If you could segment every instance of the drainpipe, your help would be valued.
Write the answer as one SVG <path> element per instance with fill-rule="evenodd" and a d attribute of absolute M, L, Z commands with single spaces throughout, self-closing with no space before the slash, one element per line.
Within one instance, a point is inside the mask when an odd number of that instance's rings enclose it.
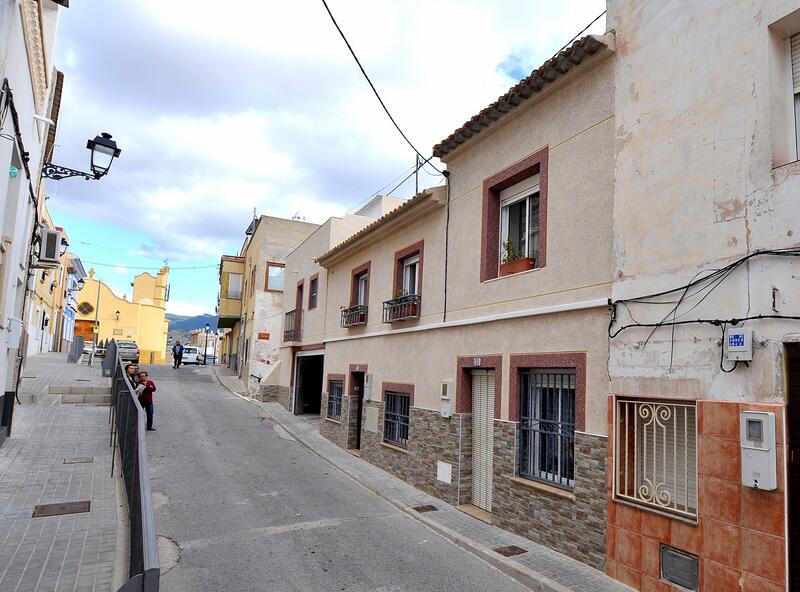
<path fill-rule="evenodd" d="M 450 171 L 448 170 L 443 170 L 442 173 L 445 177 L 447 190 L 446 203 L 446 217 L 445 240 L 444 265 L 444 285 L 443 294 L 444 298 L 443 311 L 443 322 L 446 322 L 447 312 L 447 291 L 448 269 L 449 228 L 450 220 L 450 198 L 451 194 Z"/>

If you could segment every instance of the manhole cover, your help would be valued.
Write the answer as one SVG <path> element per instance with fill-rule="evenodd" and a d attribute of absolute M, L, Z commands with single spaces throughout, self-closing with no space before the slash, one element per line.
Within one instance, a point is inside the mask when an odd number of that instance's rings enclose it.
<path fill-rule="evenodd" d="M 69 502 L 35 505 L 32 518 L 55 516 L 69 514 L 89 512 L 91 502 L 87 500 L 88 501 Z"/>
<path fill-rule="evenodd" d="M 89 463 L 93 463 L 93 457 L 79 457 L 71 458 L 67 457 L 69 458 L 65 458 L 63 464 L 74 464 Z"/>
<path fill-rule="evenodd" d="M 423 505 L 415 507 L 413 509 L 420 513 L 432 512 L 437 510 L 439 509 L 432 505 Z"/>
<path fill-rule="evenodd" d="M 506 557 L 510 557 L 526 553 L 528 551 L 522 548 L 515 545 L 509 545 L 511 546 L 500 547 L 492 549 L 497 553 L 502 555 Z"/>

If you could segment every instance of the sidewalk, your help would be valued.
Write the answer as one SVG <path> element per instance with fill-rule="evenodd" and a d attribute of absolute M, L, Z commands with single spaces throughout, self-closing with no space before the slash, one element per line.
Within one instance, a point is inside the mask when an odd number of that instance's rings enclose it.
<path fill-rule="evenodd" d="M 481 558 L 534 590 L 558 592 L 631 592 L 631 588 L 588 566 L 520 536 L 487 524 L 464 513 L 453 506 L 416 488 L 343 450 L 320 435 L 318 431 L 318 419 L 308 419 L 290 414 L 279 403 L 263 403 L 250 399 L 246 399 L 264 410 L 276 423 L 308 449 L 348 475 L 357 482 L 388 502 L 463 548 Z M 524 553 L 507 558 L 492 550 L 513 545 L 525 549 Z M 431 504 L 437 510 L 420 513 L 413 508 Z M 229 387 L 215 368 L 218 379 L 230 391 L 237 392 Z"/>
<path fill-rule="evenodd" d="M 66 353 L 48 352 L 29 357 L 23 370 L 19 393 L 21 403 L 34 403 L 50 394 L 62 394 L 64 403 L 108 403 L 101 395 L 110 395 L 110 379 L 101 377 L 101 359 L 95 358 L 91 367 L 86 363 L 66 363 Z"/>
<path fill-rule="evenodd" d="M 45 395 L 40 402 L 18 405 L 15 410 L 12 434 L 0 448 L 0 590 L 20 592 L 58 591 L 88 592 L 111 591 L 117 535 L 117 513 L 116 482 L 111 476 L 112 450 L 109 446 L 108 407 L 60 404 L 57 397 Z M 30 358 L 23 374 L 23 383 L 26 393 L 39 395 L 46 392 L 51 384 L 86 384 L 95 387 L 109 387 L 109 379 L 101 379 L 99 366 L 87 367 L 67 363 L 64 354 L 43 354 Z M 89 500 L 91 509 L 87 512 L 33 518 L 34 507 L 40 504 L 58 504 Z"/>
<path fill-rule="evenodd" d="M 211 367 L 219 382 L 228 390 L 236 394 L 245 396 L 247 395 L 245 383 L 240 379 L 239 379 L 235 371 L 223 365 L 212 365 Z"/>

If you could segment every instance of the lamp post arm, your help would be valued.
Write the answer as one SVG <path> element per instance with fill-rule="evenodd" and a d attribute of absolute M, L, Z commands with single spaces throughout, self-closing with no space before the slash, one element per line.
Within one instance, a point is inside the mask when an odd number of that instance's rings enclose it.
<path fill-rule="evenodd" d="M 93 174 L 53 164 L 54 163 L 45 163 L 42 167 L 42 175 L 47 178 L 55 180 L 59 180 L 71 177 L 82 177 L 86 180 L 98 180 L 100 177 Z"/>

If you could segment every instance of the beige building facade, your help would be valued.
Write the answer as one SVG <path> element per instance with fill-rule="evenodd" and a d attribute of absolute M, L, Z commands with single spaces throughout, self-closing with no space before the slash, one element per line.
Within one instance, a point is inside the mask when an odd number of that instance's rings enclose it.
<path fill-rule="evenodd" d="M 317 253 L 318 277 L 317 310 L 308 311 L 306 287 L 313 275 L 296 278 L 294 300 L 287 289 L 283 311 L 295 319 L 284 326 L 283 404 L 297 414 L 320 412 L 322 434 L 366 460 L 463 509 L 598 568 L 604 568 L 606 552 L 607 350 L 608 302 L 611 292 L 614 167 L 614 41 L 611 36 L 581 38 L 433 149 L 447 165 L 449 185 L 426 190 L 326 251 Z M 318 379 L 304 368 L 314 356 L 322 360 L 321 404 L 316 407 Z M 303 321 L 299 340 L 296 317 L 302 307 Z"/>

